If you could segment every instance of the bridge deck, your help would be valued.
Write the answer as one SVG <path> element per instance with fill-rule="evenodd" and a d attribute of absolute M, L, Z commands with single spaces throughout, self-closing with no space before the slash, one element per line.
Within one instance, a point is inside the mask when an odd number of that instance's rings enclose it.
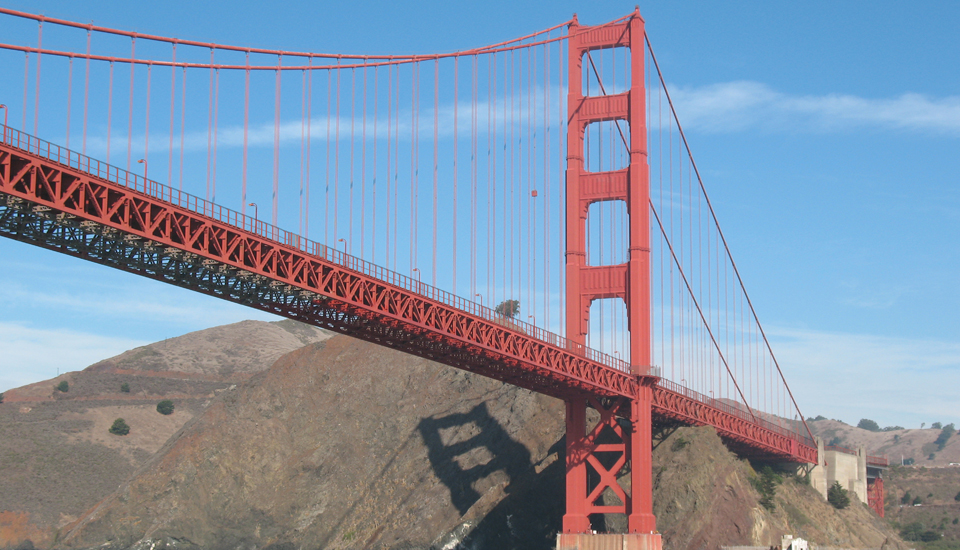
<path fill-rule="evenodd" d="M 396 273 L 211 203 L 6 127 L 0 147 L 0 233 L 4 236 L 201 292 L 373 342 L 559 398 L 586 393 L 602 397 L 635 396 L 640 379 L 625 363 L 527 324 L 504 318 L 491 310 Z M 654 416 L 689 425 L 711 425 L 739 452 L 765 458 L 816 463 L 816 448 L 812 441 L 741 408 L 700 395 L 671 382 L 660 380 L 654 391 Z M 655 368 L 640 375 L 656 376 Z"/>

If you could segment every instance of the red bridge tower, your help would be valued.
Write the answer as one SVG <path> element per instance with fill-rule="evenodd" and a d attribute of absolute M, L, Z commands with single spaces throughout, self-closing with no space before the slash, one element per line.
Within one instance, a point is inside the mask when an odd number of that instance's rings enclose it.
<path fill-rule="evenodd" d="M 566 186 L 566 316 L 567 338 L 584 345 L 589 325 L 590 304 L 596 299 L 623 298 L 628 317 L 632 374 L 639 376 L 638 393 L 633 398 L 604 401 L 591 397 L 574 396 L 567 399 L 566 515 L 563 520 L 563 534 L 591 533 L 590 514 L 618 513 L 628 515 L 628 531 L 646 539 L 645 548 L 660 548 L 660 535 L 654 535 L 656 524 L 652 509 L 651 434 L 652 389 L 657 379 L 651 372 L 651 347 L 649 178 L 644 77 L 644 23 L 637 10 L 632 17 L 617 25 L 601 27 L 581 27 L 576 20 L 569 26 L 568 124 Z M 586 254 L 586 227 L 589 205 L 602 201 L 625 201 L 629 220 L 629 253 L 627 263 L 617 265 L 589 266 Z M 584 137 L 588 124 L 617 120 L 629 127 L 629 165 L 622 170 L 588 172 L 584 160 Z M 630 89 L 622 93 L 584 97 L 582 87 L 584 66 L 589 52 L 609 48 L 629 48 Z M 588 433 L 585 415 L 589 406 L 600 412 L 600 422 Z M 630 474 L 630 494 L 617 482 L 617 474 L 629 464 Z M 621 503 L 604 505 L 600 496 L 609 488 Z M 618 422 L 618 417 L 626 417 L 629 423 Z"/>

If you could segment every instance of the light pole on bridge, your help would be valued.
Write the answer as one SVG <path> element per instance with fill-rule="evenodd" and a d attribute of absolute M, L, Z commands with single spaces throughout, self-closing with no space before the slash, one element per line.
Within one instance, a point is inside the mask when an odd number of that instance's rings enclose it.
<path fill-rule="evenodd" d="M 143 174 L 145 185 L 148 180 L 148 164 L 146 159 L 141 158 L 136 162 L 144 165 L 144 176 Z"/>
<path fill-rule="evenodd" d="M 349 254 L 348 249 L 348 242 L 346 239 L 342 238 L 341 238 L 337 240 L 339 241 L 337 242 L 343 242 L 344 244 L 344 254 Z"/>
<path fill-rule="evenodd" d="M 0 109 L 1 107 L 4 111 L 4 128 L 2 141 L 5 141 L 5 137 L 7 124 L 8 110 L 7 106 L 4 104 L 0 104 Z"/>
<path fill-rule="evenodd" d="M 422 294 L 421 287 L 422 286 L 421 279 L 421 274 L 420 269 L 416 267 L 412 269 L 412 272 L 416 273 L 417 281 L 418 285 L 417 286 L 417 292 Z"/>
<path fill-rule="evenodd" d="M 255 202 L 251 202 L 247 205 L 254 207 L 254 213 L 255 221 L 258 221 L 258 207 L 256 203 Z"/>

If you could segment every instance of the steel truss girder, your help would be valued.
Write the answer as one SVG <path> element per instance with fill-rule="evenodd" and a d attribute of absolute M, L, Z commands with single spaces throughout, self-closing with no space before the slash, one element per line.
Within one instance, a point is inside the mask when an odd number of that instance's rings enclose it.
<path fill-rule="evenodd" d="M 742 455 L 773 460 L 816 463 L 817 457 L 817 447 L 801 444 L 798 440 L 765 427 L 757 423 L 717 408 L 688 396 L 658 386 L 653 388 L 653 414 L 658 417 L 672 419 L 687 425 L 701 426 L 710 425 L 714 427 L 719 435 L 736 451 Z"/>
<path fill-rule="evenodd" d="M 410 291 L 230 225 L 4 144 L 0 144 L 0 192 L 30 205 L 27 211 L 19 208 L 15 230 L 4 229 L 7 236 L 231 300 L 369 340 L 548 395 L 559 397 L 581 392 L 604 396 L 630 396 L 636 392 L 637 377 L 611 368 L 489 320 L 472 315 Z M 269 286 L 263 305 L 251 301 L 249 296 L 226 293 L 230 287 Z M 289 297 L 317 294 L 310 307 Z M 288 288 L 285 299 L 276 301 L 280 294 L 275 285 Z M 250 280 L 239 284 L 232 272 L 245 275 Z"/>

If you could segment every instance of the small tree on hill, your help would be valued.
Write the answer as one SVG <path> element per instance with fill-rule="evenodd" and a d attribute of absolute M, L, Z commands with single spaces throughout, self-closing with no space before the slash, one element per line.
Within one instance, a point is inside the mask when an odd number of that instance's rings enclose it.
<path fill-rule="evenodd" d="M 56 386 L 56 390 L 65 393 L 69 391 L 69 385 L 68 381 L 64 380 L 63 380 Z"/>
<path fill-rule="evenodd" d="M 496 306 L 495 311 L 498 314 L 510 318 L 514 318 L 520 313 L 520 302 L 517 300 L 510 299 L 502 302 Z"/>
<path fill-rule="evenodd" d="M 174 403 L 170 400 L 161 400 L 157 405 L 157 412 L 164 415 L 171 415 L 174 411 Z"/>
<path fill-rule="evenodd" d="M 4 395 L 3 393 L 0 393 L 0 403 L 3 403 L 3 399 Z"/>
<path fill-rule="evenodd" d="M 901 504 L 905 505 L 910 503 L 913 497 L 911 495 L 909 491 L 908 492 L 907 490 L 901 498 Z"/>
<path fill-rule="evenodd" d="M 934 429 L 942 429 L 942 427 L 943 427 L 941 422 L 935 422 L 931 424 L 931 428 Z"/>
<path fill-rule="evenodd" d="M 849 505 L 850 501 L 848 491 L 841 486 L 839 482 L 836 482 L 829 488 L 827 498 L 828 502 L 836 508 L 839 509 L 844 509 Z"/>
<path fill-rule="evenodd" d="M 128 435 L 130 428 L 125 422 L 123 418 L 117 418 L 109 429 L 108 431 L 112 434 L 122 436 Z"/>
<path fill-rule="evenodd" d="M 120 391 L 123 393 L 129 393 L 130 391 L 129 383 L 123 382 L 120 387 Z"/>
<path fill-rule="evenodd" d="M 922 504 L 922 500 L 921 497 L 917 496 L 918 497 L 915 497 L 912 503 L 914 506 Z"/>
<path fill-rule="evenodd" d="M 956 501 L 960 502 L 960 492 L 958 492 L 958 493 L 955 497 L 955 501 Z"/>
<path fill-rule="evenodd" d="M 870 419 L 864 419 L 866 418 L 860 420 L 857 426 L 859 428 L 874 432 L 879 432 L 880 428 L 878 424 L 874 421 Z"/>

